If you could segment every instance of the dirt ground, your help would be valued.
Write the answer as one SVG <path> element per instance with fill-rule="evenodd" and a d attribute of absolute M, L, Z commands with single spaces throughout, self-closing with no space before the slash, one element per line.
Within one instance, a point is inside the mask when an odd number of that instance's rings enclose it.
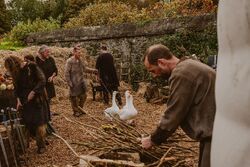
<path fill-rule="evenodd" d="M 70 143 L 79 142 L 90 141 L 91 139 L 90 135 L 81 129 L 80 129 L 78 125 L 69 122 L 63 117 L 65 116 L 73 120 L 76 120 L 89 125 L 94 125 L 95 123 L 91 118 L 86 115 L 78 118 L 72 116 L 72 113 L 69 101 L 66 97 L 65 99 L 52 103 L 52 111 L 59 113 L 59 115 L 52 118 L 52 123 L 57 133 Z M 51 135 L 48 139 L 50 144 L 47 148 L 47 151 L 43 154 L 39 156 L 36 152 L 36 148 L 34 140 L 31 146 L 28 151 L 29 162 L 29 166 L 39 167 L 37 166 L 45 167 L 54 166 L 65 166 L 70 165 L 75 166 L 79 163 L 79 159 L 75 157 L 71 150 L 69 149 L 63 141 Z M 155 128 L 163 110 L 165 106 L 163 105 L 158 105 L 147 103 L 142 98 L 134 96 L 134 104 L 137 109 L 139 113 L 136 119 L 136 128 L 144 130 L 149 133 Z M 97 101 L 93 101 L 90 93 L 89 95 L 84 108 L 88 113 L 97 118 L 103 119 L 105 123 L 105 119 L 103 110 L 110 106 L 103 104 L 100 98 L 97 98 Z M 73 145 L 72 146 L 79 155 L 87 155 L 92 153 L 79 146 Z M 190 166 L 197 166 L 197 155 L 194 157 L 196 158 L 188 159 Z M 187 148 L 192 147 L 198 147 L 197 143 L 183 143 Z M 125 100 L 123 97 L 123 102 Z"/>

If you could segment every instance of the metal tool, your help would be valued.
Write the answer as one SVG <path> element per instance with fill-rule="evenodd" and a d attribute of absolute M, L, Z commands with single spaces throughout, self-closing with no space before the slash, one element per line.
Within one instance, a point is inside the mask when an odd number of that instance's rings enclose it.
<path fill-rule="evenodd" d="M 14 132 L 13 121 L 10 113 L 10 109 L 8 106 L 5 111 L 6 111 L 6 115 L 8 115 L 9 119 L 9 121 L 8 121 L 10 125 L 11 129 L 11 135 L 13 138 L 12 137 L 14 146 L 15 153 L 15 157 L 18 157 L 18 155 L 16 151 L 17 149 L 17 143 L 14 141 L 16 141 L 16 137 Z"/>
<path fill-rule="evenodd" d="M 17 110 L 13 108 L 11 108 L 10 111 L 11 112 L 10 115 L 12 114 L 13 115 L 13 119 L 15 127 L 18 137 L 21 147 L 22 151 L 24 155 L 25 164 L 27 165 L 28 163 L 26 153 L 27 144 L 29 143 L 25 142 L 25 137 L 23 136 L 25 136 L 22 128 L 20 127 L 24 125 L 21 125 L 19 115 Z"/>
<path fill-rule="evenodd" d="M 9 164 L 7 155 L 6 151 L 3 140 L 1 133 L 0 134 L 0 143 L 1 147 L 4 157 L 7 167 L 9 167 Z"/>
<path fill-rule="evenodd" d="M 24 140 L 24 136 L 22 132 L 22 129 L 20 127 L 20 120 L 17 116 L 16 112 L 17 112 L 15 109 L 11 108 L 10 110 L 13 116 L 14 123 L 15 127 L 18 137 L 21 147 L 22 150 L 25 155 L 26 151 L 26 148 Z"/>
<path fill-rule="evenodd" d="M 9 131 L 8 124 L 8 122 L 11 122 L 6 120 L 6 114 L 5 116 L 4 111 L 0 111 L 3 112 L 3 125 L 5 126 L 8 137 L 8 139 L 10 146 L 11 150 L 14 160 L 15 166 L 18 167 L 16 155 L 16 152 L 13 145 L 13 142 L 11 134 Z"/>

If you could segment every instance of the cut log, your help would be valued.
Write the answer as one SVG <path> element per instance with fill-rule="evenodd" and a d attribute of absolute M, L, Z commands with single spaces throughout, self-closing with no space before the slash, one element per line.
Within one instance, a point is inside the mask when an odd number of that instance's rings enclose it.
<path fill-rule="evenodd" d="M 107 165 L 105 166 L 112 165 L 117 165 L 129 167 L 143 167 L 145 166 L 144 163 L 135 163 L 131 161 L 117 160 L 103 159 L 97 158 L 99 157 L 85 155 L 81 155 L 80 158 L 80 162 L 79 167 L 89 167 L 91 166 L 90 163 L 95 165 L 99 165 L 102 164 L 103 166 Z"/>

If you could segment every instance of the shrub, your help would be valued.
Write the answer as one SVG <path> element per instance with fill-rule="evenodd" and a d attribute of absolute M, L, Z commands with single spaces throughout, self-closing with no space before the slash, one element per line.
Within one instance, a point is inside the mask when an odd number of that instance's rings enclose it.
<path fill-rule="evenodd" d="M 66 28 L 70 28 L 82 26 L 93 26 L 102 25 L 117 24 L 127 22 L 143 22 L 148 21 L 154 19 L 160 19 L 168 17 L 173 17 L 187 15 L 198 15 L 206 13 L 211 13 L 216 11 L 217 6 L 213 4 L 213 0 L 194 0 L 190 1 L 182 0 L 176 0 L 169 2 L 158 2 L 150 5 L 146 8 L 139 9 L 135 6 L 130 6 L 127 4 L 115 1 L 111 2 L 93 4 L 80 11 L 80 14 L 76 17 L 70 19 L 65 25 Z"/>
<path fill-rule="evenodd" d="M 32 22 L 30 21 L 26 22 L 28 23 L 23 22 L 19 22 L 11 31 L 9 35 L 10 40 L 12 41 L 16 41 L 23 42 L 26 36 L 30 33 L 35 32 L 39 32 L 50 31 L 55 29 L 60 28 L 60 25 L 58 21 L 53 19 L 47 20 L 36 19 L 36 20 Z"/>
<path fill-rule="evenodd" d="M 117 24 L 127 22 L 137 22 L 144 21 L 150 19 L 145 10 L 139 10 L 123 3 L 115 2 L 110 2 L 106 3 L 102 3 L 94 4 L 89 6 L 85 9 L 81 11 L 78 17 L 72 18 L 69 22 L 65 24 L 65 27 L 68 28 L 83 26 L 91 26 L 104 25 Z"/>
<path fill-rule="evenodd" d="M 188 56 L 193 55 L 191 54 L 196 54 L 200 60 L 206 63 L 206 60 L 209 55 L 217 55 L 218 50 L 217 35 L 216 27 L 212 26 L 209 26 L 205 29 L 203 31 L 197 32 L 189 30 L 184 30 L 180 32 L 178 32 L 174 34 L 165 36 L 163 40 L 163 43 L 170 48 L 170 49 L 177 57 Z"/>
<path fill-rule="evenodd" d="M 15 42 L 9 41 L 5 39 L 4 40 L 0 40 L 0 50 L 10 50 L 15 51 L 23 48 L 23 47 L 19 42 Z"/>

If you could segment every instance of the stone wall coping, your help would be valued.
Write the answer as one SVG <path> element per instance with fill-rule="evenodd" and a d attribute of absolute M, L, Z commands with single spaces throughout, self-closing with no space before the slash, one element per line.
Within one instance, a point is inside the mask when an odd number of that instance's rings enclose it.
<path fill-rule="evenodd" d="M 115 25 L 109 25 L 88 27 L 84 27 L 68 29 L 60 29 L 49 32 L 32 33 L 28 35 L 25 42 L 29 45 L 38 44 L 45 44 L 65 42 L 76 42 L 96 40 L 111 39 L 122 38 L 126 38 L 146 36 L 154 36 L 174 33 L 180 29 L 189 29 L 197 31 L 202 30 L 210 24 L 216 24 L 216 14 L 206 14 L 206 15 L 169 18 L 158 20 L 154 20 L 139 24 L 130 23 L 126 23 Z"/>

